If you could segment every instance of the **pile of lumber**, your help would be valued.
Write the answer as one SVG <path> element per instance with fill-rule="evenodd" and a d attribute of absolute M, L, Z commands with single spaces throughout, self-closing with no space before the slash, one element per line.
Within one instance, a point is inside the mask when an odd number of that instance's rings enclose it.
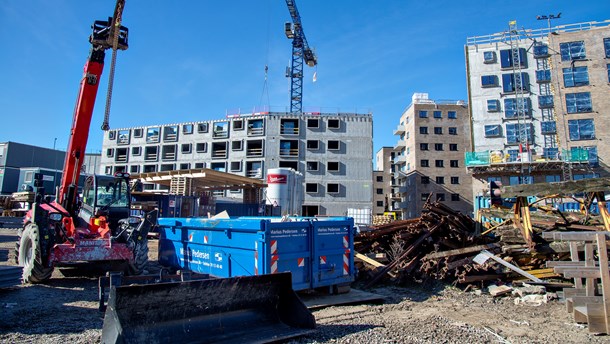
<path fill-rule="evenodd" d="M 393 222 L 394 220 L 393 216 L 387 215 L 374 215 L 372 219 L 372 225 L 375 226 L 379 226 L 389 224 Z"/>

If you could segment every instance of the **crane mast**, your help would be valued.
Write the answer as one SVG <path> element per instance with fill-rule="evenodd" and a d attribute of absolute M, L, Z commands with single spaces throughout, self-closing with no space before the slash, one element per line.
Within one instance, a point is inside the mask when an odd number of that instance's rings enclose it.
<path fill-rule="evenodd" d="M 128 49 L 128 29 L 120 25 L 121 21 L 125 0 L 118 0 L 112 17 L 105 21 L 95 21 L 92 26 L 93 30 L 89 40 L 92 45 L 84 70 L 74 111 L 68 146 L 64 163 L 64 169 L 60 186 L 58 202 L 70 213 L 74 211 L 78 179 L 86 150 L 92 116 L 98 88 L 103 68 L 106 49 L 113 49 L 113 55 L 117 49 L 124 50 Z"/>
<path fill-rule="evenodd" d="M 317 65 L 317 57 L 313 51 L 309 46 L 303 30 L 300 16 L 294 0 L 285 0 L 292 19 L 292 23 L 288 22 L 285 23 L 285 33 L 288 39 L 292 39 L 292 56 L 290 68 L 287 68 L 286 77 L 291 78 L 290 113 L 302 113 L 303 66 L 304 62 L 311 67 Z"/>

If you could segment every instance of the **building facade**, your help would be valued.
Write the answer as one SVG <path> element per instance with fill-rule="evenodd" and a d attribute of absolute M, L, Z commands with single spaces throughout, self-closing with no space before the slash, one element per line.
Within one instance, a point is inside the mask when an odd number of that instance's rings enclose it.
<path fill-rule="evenodd" d="M 473 189 L 474 195 L 481 195 L 490 180 L 500 181 L 505 185 L 566 180 L 606 175 L 608 170 L 604 163 L 607 159 L 608 105 L 610 91 L 608 61 L 610 50 L 610 21 L 573 24 L 532 30 L 519 29 L 514 21 L 508 23 L 507 31 L 484 36 L 468 37 L 465 49 L 468 93 L 471 119 L 473 152 L 467 154 L 465 164 L 476 179 Z"/>
<path fill-rule="evenodd" d="M 400 195 L 400 200 L 394 203 L 394 209 L 400 210 L 403 220 L 420 216 L 423 205 L 429 197 L 434 201 L 444 202 L 453 209 L 468 215 L 472 214 L 472 179 L 463 166 L 463 151 L 470 151 L 470 130 L 467 106 L 463 101 L 435 101 L 428 99 L 427 93 L 417 93 L 413 95 L 411 105 L 405 110 L 400 119 L 400 123 L 394 133 L 400 138 L 394 148 L 395 154 L 394 160 L 395 168 L 394 177 L 398 186 L 394 191 Z"/>
<path fill-rule="evenodd" d="M 394 156 L 394 152 L 392 147 L 383 147 L 375 154 L 375 170 L 373 173 L 373 215 L 383 215 L 384 212 L 393 211 L 393 190 L 394 180 L 393 176 L 394 166 L 393 162 Z"/>
<path fill-rule="evenodd" d="M 207 168 L 265 180 L 267 170 L 273 168 L 291 168 L 303 174 L 305 193 L 302 214 L 307 216 L 322 215 L 345 215 L 348 208 L 370 208 L 372 200 L 372 114 L 347 113 L 299 115 L 277 112 L 263 114 L 243 114 L 220 120 L 139 127 L 111 130 L 104 136 L 101 162 L 103 173 L 110 174 L 120 171 L 135 173 Z M 241 190 L 216 191 L 218 196 L 241 198 Z M 143 185 L 148 190 L 155 185 Z"/>

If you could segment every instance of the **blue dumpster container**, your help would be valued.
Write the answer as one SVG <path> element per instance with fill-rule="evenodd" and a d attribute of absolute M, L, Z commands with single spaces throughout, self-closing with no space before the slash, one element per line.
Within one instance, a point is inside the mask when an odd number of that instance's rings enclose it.
<path fill-rule="evenodd" d="M 353 247 L 354 225 L 352 218 L 343 217 L 321 219 L 300 217 L 288 222 L 281 222 L 281 218 L 267 217 L 243 217 L 232 219 L 174 218 L 159 218 L 159 261 L 161 265 L 178 269 L 185 269 L 218 277 L 227 277 L 269 274 L 288 271 L 292 273 L 293 289 L 300 290 L 347 285 L 353 281 L 355 272 Z"/>

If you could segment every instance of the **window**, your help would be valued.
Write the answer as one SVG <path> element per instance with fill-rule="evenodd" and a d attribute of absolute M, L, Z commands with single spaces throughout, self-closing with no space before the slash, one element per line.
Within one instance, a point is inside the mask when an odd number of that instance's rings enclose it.
<path fill-rule="evenodd" d="M 141 147 L 132 147 L 131 152 L 132 156 L 140 156 L 141 154 Z"/>
<path fill-rule="evenodd" d="M 459 177 L 454 176 L 450 178 L 451 180 L 451 184 L 459 184 Z"/>
<path fill-rule="evenodd" d="M 384 202 L 382 201 L 377 201 L 376 203 L 377 207 L 382 207 L 384 206 Z"/>
<path fill-rule="evenodd" d="M 520 98 L 518 102 L 516 98 L 505 98 L 504 101 L 505 118 L 511 119 L 512 118 L 518 118 L 520 113 L 522 117 L 523 116 L 528 117 L 530 116 L 530 98 Z"/>
<path fill-rule="evenodd" d="M 567 113 L 578 113 L 591 112 L 592 110 L 591 97 L 589 92 L 582 92 L 580 93 L 569 93 L 565 94 L 566 100 Z"/>
<path fill-rule="evenodd" d="M 515 92 L 519 90 L 529 92 L 529 75 L 526 73 L 515 74 L 512 73 L 508 74 L 503 74 L 502 76 L 503 88 L 503 92 L 508 93 Z M 519 82 L 521 86 L 519 89 L 517 86 Z"/>
<path fill-rule="evenodd" d="M 207 143 L 203 142 L 201 142 L 196 144 L 196 152 L 199 153 L 206 153 L 207 151 Z"/>
<path fill-rule="evenodd" d="M 244 121 L 240 119 L 241 120 L 234 120 L 232 124 L 233 126 L 233 130 L 238 131 L 243 130 L 244 128 Z"/>
<path fill-rule="evenodd" d="M 509 185 L 529 184 L 533 184 L 533 177 L 531 176 L 510 176 L 509 179 Z"/>
<path fill-rule="evenodd" d="M 523 68 L 527 68 L 527 54 L 525 48 L 519 48 L 518 54 L 513 55 L 512 49 L 500 50 L 500 56 L 501 68 L 510 68 L 514 66 L 517 67 L 518 63 Z M 513 62 L 518 62 L 516 64 Z"/>
<path fill-rule="evenodd" d="M 319 148 L 319 141 L 317 140 L 307 140 L 307 149 L 312 150 L 318 150 Z"/>
<path fill-rule="evenodd" d="M 440 111 L 433 111 L 433 117 L 438 119 L 442 118 L 442 112 Z"/>
<path fill-rule="evenodd" d="M 483 55 L 484 63 L 488 64 L 491 63 L 495 63 L 496 61 L 496 56 L 494 51 L 487 51 L 483 53 Z"/>
<path fill-rule="evenodd" d="M 116 131 L 110 131 L 109 130 L 108 135 L 109 140 L 115 140 L 116 138 Z"/>
<path fill-rule="evenodd" d="M 200 133 L 207 133 L 208 131 L 208 123 L 198 123 L 197 126 L 197 132 Z"/>
<path fill-rule="evenodd" d="M 307 161 L 306 164 L 306 170 L 309 171 L 318 171 L 319 169 L 319 163 L 316 161 Z"/>
<path fill-rule="evenodd" d="M 230 170 L 233 172 L 238 172 L 242 170 L 242 162 L 240 161 L 232 161 L 230 164 Z"/>
<path fill-rule="evenodd" d="M 452 193 L 451 196 L 451 201 L 460 201 L 460 197 L 458 193 Z"/>
<path fill-rule="evenodd" d="M 579 120 L 568 120 L 569 136 L 571 140 L 588 140 L 595 139 L 595 129 L 593 119 L 583 119 Z"/>
<path fill-rule="evenodd" d="M 383 176 L 376 176 L 376 181 L 379 182 L 383 182 Z"/>
<path fill-rule="evenodd" d="M 381 195 L 383 194 L 383 189 L 381 188 L 377 188 L 376 190 L 376 194 Z"/>
<path fill-rule="evenodd" d="M 607 64 L 607 70 L 608 78 L 608 82 L 610 82 L 610 64 Z"/>
<path fill-rule="evenodd" d="M 450 167 L 455 168 L 459 167 L 459 163 L 458 160 L 450 160 Z"/>
<path fill-rule="evenodd" d="M 243 140 L 236 140 L 231 142 L 231 147 L 232 151 L 241 151 L 243 148 Z"/>
<path fill-rule="evenodd" d="M 131 165 L 130 168 L 130 173 L 139 173 L 139 170 L 140 166 L 138 165 Z"/>
<path fill-rule="evenodd" d="M 146 142 L 149 143 L 155 143 L 159 142 L 160 134 L 160 129 L 159 127 L 155 127 L 153 128 L 149 128 L 147 129 L 146 138 Z"/>
<path fill-rule="evenodd" d="M 552 108 L 554 104 L 554 102 L 553 95 L 545 95 L 543 96 L 539 96 L 538 98 L 539 106 L 541 109 L 548 108 Z"/>
<path fill-rule="evenodd" d="M 540 58 L 547 57 L 549 56 L 548 47 L 547 45 L 539 42 L 536 42 L 533 47 L 533 53 L 535 58 Z"/>
<path fill-rule="evenodd" d="M 176 160 L 176 153 L 177 149 L 176 145 L 164 145 L 161 152 L 163 161 L 164 160 L 172 160 L 170 161 Z"/>
<path fill-rule="evenodd" d="M 427 143 L 420 143 L 420 150 L 424 151 L 428 151 L 429 149 L 429 144 Z"/>
<path fill-rule="evenodd" d="M 455 111 L 448 111 L 447 114 L 448 119 L 457 119 L 457 112 Z"/>
<path fill-rule="evenodd" d="M 306 187 L 305 188 L 307 193 L 317 193 L 318 191 L 318 184 L 316 183 L 306 183 Z"/>
<path fill-rule="evenodd" d="M 495 75 L 485 75 L 481 76 L 481 81 L 482 87 L 494 87 L 498 86 L 498 77 Z"/>
<path fill-rule="evenodd" d="M 422 159 L 420 162 L 420 166 L 423 167 L 429 167 L 429 160 L 427 159 Z"/>
<path fill-rule="evenodd" d="M 139 138 L 143 137 L 143 130 L 140 128 L 136 129 L 134 129 L 134 136 L 135 138 Z"/>
<path fill-rule="evenodd" d="M 341 123 L 339 119 L 329 119 L 328 122 L 328 128 L 331 129 L 340 129 L 341 127 Z"/>
<path fill-rule="evenodd" d="M 331 161 L 327 162 L 327 170 L 330 172 L 339 172 L 340 170 L 340 163 L 335 161 Z"/>
<path fill-rule="evenodd" d="M 547 148 L 543 148 L 543 154 L 542 154 L 544 158 L 554 160 L 558 159 L 559 155 L 559 149 L 554 147 L 545 147 Z"/>
<path fill-rule="evenodd" d="M 444 177 L 440 176 L 437 176 L 436 179 L 436 184 L 444 184 Z"/>
<path fill-rule="evenodd" d="M 506 134 L 507 144 L 513 144 L 522 143 L 525 139 L 529 143 L 533 143 L 533 138 L 532 133 L 533 135 L 532 125 L 527 123 L 513 123 L 509 124 L 506 124 Z"/>
<path fill-rule="evenodd" d="M 176 125 L 172 126 L 167 126 L 163 128 L 163 138 L 164 142 L 174 142 L 178 140 L 178 127 L 179 126 Z"/>
<path fill-rule="evenodd" d="M 603 43 L 604 41 L 605 56 L 606 58 L 610 58 L 610 38 L 604 38 Z"/>
<path fill-rule="evenodd" d="M 564 87 L 572 87 L 589 85 L 588 69 L 585 65 L 580 67 L 564 68 L 562 69 L 563 73 Z"/>
<path fill-rule="evenodd" d="M 561 182 L 560 175 L 546 175 L 545 178 L 545 182 L 549 183 L 552 182 Z"/>
<path fill-rule="evenodd" d="M 205 163 L 195 163 L 195 167 L 196 169 L 205 168 Z"/>
<path fill-rule="evenodd" d="M 457 135 L 457 127 L 449 127 L 448 130 L 448 134 L 451 135 Z"/>
<path fill-rule="evenodd" d="M 178 166 L 181 167 L 178 169 L 183 170 L 189 170 L 190 168 L 190 163 L 182 163 Z"/>
<path fill-rule="evenodd" d="M 265 124 L 263 119 L 249 119 L 248 122 L 248 127 L 247 134 L 250 136 L 259 136 L 264 135 L 264 129 L 265 131 L 264 124 Z"/>
<path fill-rule="evenodd" d="M 500 105 L 499 100 L 495 99 L 490 99 L 488 100 L 487 101 L 487 111 L 490 112 L 496 112 L 500 111 Z"/>
<path fill-rule="evenodd" d="M 340 148 L 340 141 L 336 140 L 329 140 L 327 144 L 328 151 L 329 150 L 339 150 Z"/>
<path fill-rule="evenodd" d="M 449 144 L 450 151 L 458 151 L 458 144 Z"/>
<path fill-rule="evenodd" d="M 435 151 L 443 151 L 443 144 L 441 143 L 436 143 L 435 146 Z"/>
<path fill-rule="evenodd" d="M 430 180 L 428 176 L 421 176 L 420 178 L 421 184 L 429 184 Z"/>
<path fill-rule="evenodd" d="M 124 130 L 119 130 L 118 133 L 118 137 L 117 144 L 122 145 L 128 145 L 130 142 L 130 130 L 128 129 Z"/>
<path fill-rule="evenodd" d="M 419 118 L 427 118 L 428 116 L 428 114 L 426 110 L 420 110 L 419 113 Z"/>
<path fill-rule="evenodd" d="M 210 164 L 210 168 L 216 171 L 225 172 L 226 172 L 226 163 L 224 162 L 214 162 Z"/>
<path fill-rule="evenodd" d="M 143 172 L 145 173 L 156 172 L 157 168 L 157 165 L 144 165 L 143 168 Z"/>
<path fill-rule="evenodd" d="M 547 83 L 551 81 L 551 71 L 548 69 L 544 69 L 546 70 L 540 70 L 536 71 L 536 82 L 541 83 Z"/>
<path fill-rule="evenodd" d="M 112 166 L 106 166 L 105 169 L 105 174 L 107 175 L 111 175 L 112 173 Z"/>
<path fill-rule="evenodd" d="M 434 127 L 434 134 L 440 135 L 444 133 L 443 132 L 442 127 Z"/>
<path fill-rule="evenodd" d="M 144 152 L 145 156 L 144 157 L 145 161 L 157 161 L 158 159 L 158 147 L 156 146 L 146 146 Z"/>
<path fill-rule="evenodd" d="M 190 154 L 192 151 L 192 144 L 188 143 L 189 144 L 182 144 L 181 147 L 181 153 L 184 154 Z"/>
<path fill-rule="evenodd" d="M 110 148 L 108 148 L 106 152 L 106 156 L 109 157 L 113 157 L 114 155 L 114 149 Z"/>
<path fill-rule="evenodd" d="M 212 158 L 225 158 L 227 157 L 228 143 L 226 142 L 213 142 L 211 146 L 211 152 Z"/>
<path fill-rule="evenodd" d="M 420 200 L 423 201 L 427 201 L 428 197 L 429 199 L 430 193 L 421 193 L 421 195 Z"/>
<path fill-rule="evenodd" d="M 183 124 L 182 130 L 183 134 L 192 134 L 193 132 L 193 124 L 185 124 L 184 126 Z"/>
<path fill-rule="evenodd" d="M 554 134 L 556 133 L 556 122 L 554 121 L 543 121 L 545 122 L 541 122 L 541 134 L 545 135 Z"/>
<path fill-rule="evenodd" d="M 562 61 L 581 60 L 586 58 L 585 46 L 584 41 L 577 41 L 573 42 L 560 43 L 560 52 Z"/>
<path fill-rule="evenodd" d="M 319 119 L 315 118 L 316 119 L 307 119 L 307 128 L 319 128 Z"/>
<path fill-rule="evenodd" d="M 428 127 L 419 127 L 420 134 L 428 134 Z"/>
<path fill-rule="evenodd" d="M 229 123 L 227 122 L 217 122 L 213 124 L 213 138 L 227 138 L 229 135 Z"/>
<path fill-rule="evenodd" d="M 445 194 L 443 193 L 437 193 L 436 196 L 436 200 L 439 201 L 445 201 Z"/>
<path fill-rule="evenodd" d="M 164 171 L 171 171 L 176 169 L 175 166 L 175 164 L 161 164 L 160 167 L 159 171 L 163 172 Z"/>
<path fill-rule="evenodd" d="M 435 166 L 440 168 L 444 167 L 444 160 L 435 160 Z"/>

